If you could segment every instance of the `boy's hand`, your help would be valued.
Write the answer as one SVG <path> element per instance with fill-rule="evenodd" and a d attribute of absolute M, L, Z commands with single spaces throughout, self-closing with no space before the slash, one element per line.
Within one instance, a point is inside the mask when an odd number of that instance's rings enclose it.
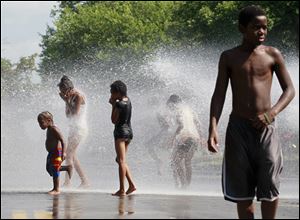
<path fill-rule="evenodd" d="M 208 150 L 211 152 L 216 153 L 218 152 L 218 134 L 216 130 L 211 130 L 213 131 L 210 131 L 209 137 L 207 142 L 208 146 Z"/>
<path fill-rule="evenodd" d="M 262 130 L 274 121 L 274 116 L 269 112 L 264 112 L 266 113 L 262 113 L 256 116 L 252 121 L 252 123 L 253 127 L 257 129 L 258 130 Z"/>

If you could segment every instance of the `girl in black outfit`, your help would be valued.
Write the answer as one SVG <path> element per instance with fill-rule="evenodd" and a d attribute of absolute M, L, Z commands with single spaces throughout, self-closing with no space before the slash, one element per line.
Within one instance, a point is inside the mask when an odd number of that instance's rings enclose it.
<path fill-rule="evenodd" d="M 118 196 L 123 196 L 131 193 L 136 190 L 135 184 L 133 182 L 131 174 L 128 166 L 126 162 L 126 155 L 129 144 L 133 137 L 133 134 L 131 126 L 131 110 L 132 108 L 130 100 L 127 96 L 127 87 L 123 82 L 118 80 L 111 84 L 111 96 L 109 102 L 112 106 L 112 110 L 111 119 L 113 124 L 115 124 L 114 134 L 115 144 L 115 148 L 117 155 L 116 161 L 119 165 L 119 177 L 120 187 L 118 191 L 111 195 Z M 128 179 L 129 187 L 125 194 L 125 185 L 124 187 L 125 176 Z"/>

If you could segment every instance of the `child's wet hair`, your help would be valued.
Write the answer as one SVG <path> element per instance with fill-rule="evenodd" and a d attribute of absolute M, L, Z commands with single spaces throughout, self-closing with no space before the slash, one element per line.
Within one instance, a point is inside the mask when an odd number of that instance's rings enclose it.
<path fill-rule="evenodd" d="M 254 5 L 249 6 L 245 7 L 239 12 L 239 16 L 238 18 L 239 24 L 245 27 L 257 16 L 266 16 L 265 11 L 258 6 Z"/>
<path fill-rule="evenodd" d="M 73 89 L 74 87 L 74 86 L 71 80 L 70 80 L 68 76 L 64 75 L 63 76 L 60 81 L 58 85 L 60 88 L 63 87 L 67 89 Z"/>
<path fill-rule="evenodd" d="M 38 116 L 38 119 L 50 119 L 53 123 L 53 116 L 50 112 L 46 111 L 43 111 L 45 112 L 41 112 Z"/>
<path fill-rule="evenodd" d="M 118 80 L 114 82 L 110 85 L 111 91 L 112 92 L 118 92 L 124 96 L 127 96 L 127 88 L 126 84 L 119 80 Z"/>

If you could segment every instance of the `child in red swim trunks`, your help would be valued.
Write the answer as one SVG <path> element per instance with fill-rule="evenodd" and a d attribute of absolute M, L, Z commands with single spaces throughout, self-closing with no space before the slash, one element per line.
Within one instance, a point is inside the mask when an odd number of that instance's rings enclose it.
<path fill-rule="evenodd" d="M 54 186 L 52 190 L 48 192 L 49 194 L 56 195 L 60 193 L 59 188 L 59 181 L 60 171 L 67 171 L 70 178 L 72 174 L 72 165 L 65 166 L 61 166 L 61 164 L 65 158 L 65 143 L 62 135 L 58 128 L 54 125 L 53 121 L 53 117 L 51 113 L 47 111 L 38 114 L 38 121 L 40 126 L 43 130 L 47 129 L 46 146 L 48 153 L 47 160 L 46 169 L 49 175 L 53 177 L 53 184 Z"/>

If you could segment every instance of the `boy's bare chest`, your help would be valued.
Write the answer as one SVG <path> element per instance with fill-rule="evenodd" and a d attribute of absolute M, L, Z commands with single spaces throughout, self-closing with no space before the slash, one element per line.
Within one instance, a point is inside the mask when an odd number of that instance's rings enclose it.
<path fill-rule="evenodd" d="M 266 76 L 264 75 L 269 74 L 272 72 L 273 62 L 273 58 L 265 54 L 253 54 L 249 56 L 247 56 L 240 54 L 234 58 L 230 64 L 230 66 L 231 74 L 243 77 L 255 77 Z"/>

